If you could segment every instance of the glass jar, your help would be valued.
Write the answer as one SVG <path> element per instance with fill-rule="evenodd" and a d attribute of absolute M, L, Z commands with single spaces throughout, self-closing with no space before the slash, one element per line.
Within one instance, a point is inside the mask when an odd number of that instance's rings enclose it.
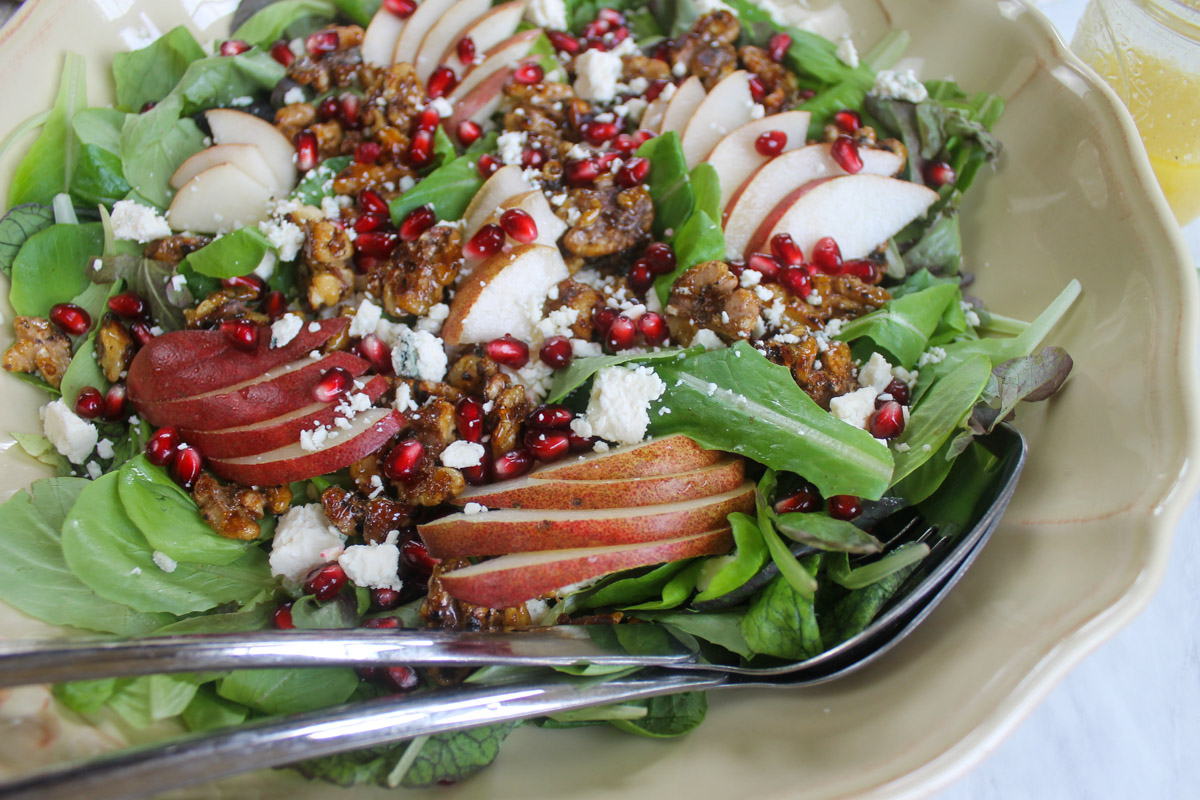
<path fill-rule="evenodd" d="M 1116 91 L 1131 113 L 1148 152 L 1152 167 L 1181 226 L 1200 216 L 1200 0 L 1090 0 L 1072 42 L 1072 49 Z"/>

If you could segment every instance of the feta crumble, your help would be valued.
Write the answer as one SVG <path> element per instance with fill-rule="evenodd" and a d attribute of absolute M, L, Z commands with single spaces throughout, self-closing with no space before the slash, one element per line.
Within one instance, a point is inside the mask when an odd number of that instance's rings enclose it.
<path fill-rule="evenodd" d="M 303 103 L 307 100 L 304 90 L 299 86 L 293 86 L 284 93 L 283 100 L 285 105 L 289 105 Z"/>
<path fill-rule="evenodd" d="M 874 411 L 875 400 L 878 393 L 874 388 L 868 386 L 841 396 L 833 398 L 830 402 L 830 411 L 838 419 L 861 429 L 866 429 L 869 418 Z"/>
<path fill-rule="evenodd" d="M 461 440 L 450 443 L 441 453 L 441 461 L 444 466 L 455 468 L 464 468 L 477 466 L 481 463 L 486 451 L 482 444 Z"/>
<path fill-rule="evenodd" d="M 172 573 L 178 568 L 178 562 L 164 553 L 156 550 L 152 555 L 152 559 L 156 566 L 165 573 Z"/>
<path fill-rule="evenodd" d="M 348 336 L 360 338 L 374 333 L 382 317 L 382 309 L 368 300 L 362 300 L 350 325 L 348 331 Z"/>
<path fill-rule="evenodd" d="M 393 367 L 397 375 L 435 382 L 441 381 L 449 367 L 443 340 L 431 333 L 423 330 L 414 330 L 403 324 L 393 324 L 381 319 L 376 329 L 376 335 L 392 347 L 392 359 Z"/>
<path fill-rule="evenodd" d="M 524 16 L 529 22 L 538 27 L 555 30 L 566 30 L 568 24 L 566 6 L 564 0 L 531 0 L 526 8 Z"/>
<path fill-rule="evenodd" d="M 154 209 L 131 200 L 122 200 L 115 203 L 110 218 L 113 234 L 116 239 L 132 240 L 142 243 L 170 236 L 172 231 L 166 219 Z"/>
<path fill-rule="evenodd" d="M 883 393 L 893 379 L 892 366 L 880 353 L 875 352 L 859 370 L 858 381 L 860 387 L 871 387 L 878 393 Z"/>
<path fill-rule="evenodd" d="M 403 585 L 398 575 L 400 549 L 394 544 L 350 545 L 337 559 L 351 582 L 366 588 L 399 590 Z"/>
<path fill-rule="evenodd" d="M 111 459 L 114 455 L 114 444 L 109 438 L 103 438 L 97 444 L 95 450 L 98 456 L 105 459 Z"/>
<path fill-rule="evenodd" d="M 283 261 L 288 262 L 295 260 L 305 242 L 305 234 L 300 227 L 288 220 L 271 218 L 258 223 L 258 229 L 267 239 L 271 246 L 277 250 L 279 258 Z"/>
<path fill-rule="evenodd" d="M 463 508 L 463 513 L 467 515 L 473 515 L 487 512 L 488 510 L 486 506 L 475 502 L 467 502 Z"/>
<path fill-rule="evenodd" d="M 284 346 L 291 342 L 300 331 L 303 326 L 303 319 L 298 314 L 288 313 L 276 320 L 271 326 L 271 335 L 270 348 L 276 348 Z"/>
<path fill-rule="evenodd" d="M 45 406 L 43 424 L 45 436 L 58 451 L 74 464 L 83 464 L 95 448 L 98 440 L 98 433 L 94 424 L 78 416 L 60 397 Z"/>
<path fill-rule="evenodd" d="M 295 582 L 300 582 L 314 566 L 336 559 L 342 555 L 345 538 L 330 522 L 320 503 L 311 503 L 306 505 L 293 507 L 280 520 L 276 530 L 269 559 L 272 575 L 278 575 Z"/>
<path fill-rule="evenodd" d="M 667 387 L 652 369 L 644 366 L 633 369 L 616 366 L 600 369 L 595 378 L 584 418 L 591 435 L 622 444 L 631 444 L 641 441 L 645 436 L 650 423 L 649 412 L 650 403 L 662 396 Z"/>
<path fill-rule="evenodd" d="M 856 47 L 849 35 L 843 35 L 839 40 L 835 53 L 835 56 L 846 65 L 852 68 L 858 67 L 860 62 Z"/>
<path fill-rule="evenodd" d="M 622 74 L 622 60 L 619 54 L 592 49 L 578 56 L 575 60 L 576 80 L 573 87 L 577 96 L 586 100 L 604 102 L 612 101 L 616 96 L 616 86 Z"/>
<path fill-rule="evenodd" d="M 928 98 L 928 92 L 926 88 L 917 78 L 913 70 L 882 70 L 877 73 L 871 92 L 882 99 L 896 99 L 916 103 L 922 102 Z"/>

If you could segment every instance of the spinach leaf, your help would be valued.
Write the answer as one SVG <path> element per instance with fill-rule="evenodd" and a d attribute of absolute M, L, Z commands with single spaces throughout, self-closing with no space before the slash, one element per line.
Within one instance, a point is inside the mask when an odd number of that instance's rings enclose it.
<path fill-rule="evenodd" d="M 443 781 L 461 781 L 491 764 L 499 754 L 500 747 L 507 736 L 519 723 L 515 722 L 506 722 L 462 731 L 432 735 L 425 742 L 402 775 L 389 775 L 389 785 L 399 785 L 410 788 L 424 788 Z"/>
<path fill-rule="evenodd" d="M 730 348 L 706 352 L 654 365 L 667 388 L 657 404 L 671 408 L 671 414 L 650 413 L 652 435 L 686 434 L 705 447 L 743 454 L 771 468 L 801 474 L 818 487 L 824 496 L 847 493 L 878 500 L 889 483 L 892 472 L 892 458 L 888 450 L 872 438 L 868 432 L 847 425 L 822 409 L 796 384 L 787 368 L 773 364 L 747 342 L 737 342 Z"/>
<path fill-rule="evenodd" d="M 109 384 L 96 360 L 94 352 L 95 332 L 93 331 L 79 346 L 62 378 L 60 390 L 64 399 L 73 408 L 80 390 L 86 387 L 94 387 L 102 393 L 107 391 Z"/>
<path fill-rule="evenodd" d="M 159 101 L 166 96 L 185 74 L 190 64 L 205 57 L 205 52 L 188 29 L 182 25 L 174 28 L 139 50 L 114 53 L 112 68 L 118 106 L 123 109 L 138 112 L 146 103 Z"/>
<path fill-rule="evenodd" d="M 824 513 L 804 513 L 794 512 L 777 515 L 774 520 L 777 529 L 788 538 L 821 550 L 866 554 L 879 552 L 883 545 L 873 536 L 849 522 L 835 519 Z"/>
<path fill-rule="evenodd" d="M 932 286 L 924 290 L 894 298 L 882 308 L 851 321 L 842 328 L 837 338 L 849 342 L 861 338 L 869 338 L 897 359 L 898 364 L 910 370 L 929 345 L 929 340 L 946 312 L 951 307 L 957 308 L 961 295 L 956 284 L 946 283 Z"/>
<path fill-rule="evenodd" d="M 157 722 L 176 716 L 184 711 L 193 699 L 198 688 L 196 684 L 180 677 L 169 675 L 150 675 L 126 681 L 118 681 L 117 688 L 106 704 L 135 728 L 145 728 Z"/>
<path fill-rule="evenodd" d="M 28 491 L 20 491 L 0 507 L 0 544 L 6 556 L 0 560 L 0 600 L 31 616 L 48 623 L 128 636 L 146 635 L 173 620 L 172 615 L 159 613 L 139 613 L 123 605 L 100 597 L 71 572 L 64 558 L 59 531 L 81 492 L 91 484 L 85 479 L 65 477 L 36 480 Z"/>
<path fill-rule="evenodd" d="M 292 618 L 296 629 L 333 629 L 354 628 L 358 625 L 359 614 L 352 594 L 342 593 L 333 599 L 323 603 L 317 601 L 313 595 L 304 595 L 292 605 Z"/>
<path fill-rule="evenodd" d="M 305 17 L 314 16 L 332 18 L 337 10 L 332 2 L 325 0 L 279 0 L 268 5 L 257 12 L 233 31 L 232 38 L 245 41 L 253 45 L 266 46 L 281 38 L 290 25 Z"/>
<path fill-rule="evenodd" d="M 337 156 L 325 160 L 317 168 L 306 173 L 291 194 L 289 199 L 295 199 L 306 205 L 320 206 L 322 198 L 333 195 L 332 179 L 353 161 L 353 156 Z"/>
<path fill-rule="evenodd" d="M 659 276 L 655 281 L 655 289 L 661 302 L 667 304 L 672 286 L 679 276 L 692 267 L 705 261 L 722 259 L 725 254 L 725 242 L 722 230 L 718 222 L 702 210 L 696 210 L 675 234 L 671 243 L 677 258 L 676 268 L 672 272 Z"/>
<path fill-rule="evenodd" d="M 233 105 L 236 99 L 271 90 L 286 75 L 286 69 L 266 52 L 255 48 L 235 56 L 210 56 L 192 63 L 168 97 L 178 98 L 181 102 L 181 115 L 189 115 L 212 107 Z"/>
<path fill-rule="evenodd" d="M 332 0 L 333 3 L 342 14 L 359 25 L 367 26 L 375 13 L 381 7 L 381 0 Z"/>
<path fill-rule="evenodd" d="M 61 454 L 57 450 L 46 437 L 40 434 L 28 434 L 17 432 L 9 433 L 24 452 L 39 462 L 52 468 L 57 476 L 71 476 L 73 472 L 69 461 Z"/>
<path fill-rule="evenodd" d="M 22 245 L 12 265 L 12 283 L 9 296 L 10 302 L 19 315 L 46 316 L 53 305 L 70 301 L 88 287 L 87 264 L 101 253 L 103 245 L 103 229 L 99 223 L 74 224 L 55 224 L 36 233 Z"/>
<path fill-rule="evenodd" d="M 929 546 L 923 543 L 902 545 L 878 560 L 860 567 L 850 569 L 847 553 L 833 553 L 824 561 L 826 574 L 833 582 L 848 589 L 855 590 L 870 586 L 896 573 L 908 570 L 927 556 L 930 551 Z"/>
<path fill-rule="evenodd" d="M 238 670 L 218 680 L 216 691 L 220 697 L 266 714 L 291 714 L 323 708 L 345 702 L 355 690 L 359 681 L 353 669 L 344 667 L 335 668 Z"/>
<path fill-rule="evenodd" d="M 210 613 L 186 618 L 172 623 L 153 632 L 163 636 L 208 633 L 237 633 L 265 629 L 271 625 L 271 617 L 276 605 L 272 602 L 254 602 L 241 610 L 219 613 Z"/>
<path fill-rule="evenodd" d="M 744 513 L 736 512 L 728 517 L 735 543 L 734 555 L 726 557 L 716 557 L 725 559 L 722 565 L 696 597 L 695 602 L 702 602 L 722 596 L 744 584 L 758 572 L 766 562 L 769 556 L 767 545 L 755 519 Z"/>
<path fill-rule="evenodd" d="M 622 607 L 643 601 L 661 592 L 670 580 L 688 564 L 684 560 L 666 563 L 638 576 L 619 578 L 603 585 L 579 601 L 577 607 L 581 609 L 608 607 Z"/>
<path fill-rule="evenodd" d="M 914 564 L 891 573 L 870 584 L 852 591 L 836 602 L 827 615 L 822 618 L 822 629 L 827 647 L 833 647 L 865 630 L 917 566 Z"/>
<path fill-rule="evenodd" d="M 11 277 L 13 264 L 20 249 L 30 237 L 54 224 L 54 214 L 51 206 L 35 203 L 27 203 L 10 209 L 0 221 L 0 272 Z"/>
<path fill-rule="evenodd" d="M 142 198 L 160 208 L 168 207 L 172 191 L 168 181 L 183 161 L 203 148 L 203 135 L 192 119 L 182 118 L 183 102 L 176 94 L 170 94 L 150 111 L 127 117 L 122 125 L 118 153 L 122 162 L 124 178 Z"/>
<path fill-rule="evenodd" d="M 81 714 L 89 714 L 97 712 L 105 705 L 117 689 L 117 678 L 104 678 L 100 679 L 76 681 L 53 685 L 52 690 L 54 697 L 72 710 Z"/>
<path fill-rule="evenodd" d="M 630 703 L 630 705 L 643 705 L 647 711 L 646 715 L 637 719 L 617 719 L 609 721 L 613 726 L 623 731 L 650 738 L 671 738 L 681 736 L 691 732 L 704 721 L 708 707 L 706 694 L 702 692 L 684 692 L 684 693 L 655 697 Z"/>
<path fill-rule="evenodd" d="M 431 165 L 435 169 L 445 165 L 453 160 L 457 155 L 454 143 L 446 132 L 444 126 L 440 125 L 434 131 L 433 155 Z"/>
<path fill-rule="evenodd" d="M 811 600 L 817 588 L 817 583 L 806 567 L 794 557 L 791 551 L 782 541 L 773 524 L 772 511 L 766 499 L 773 496 L 776 480 L 774 470 L 767 469 L 755 492 L 756 508 L 756 521 L 772 561 L 782 577 L 787 581 L 796 593 Z"/>
<path fill-rule="evenodd" d="M 749 658 L 753 655 L 741 631 L 742 612 L 695 613 L 687 611 L 665 611 L 663 612 L 639 612 L 636 618 L 650 620 L 719 646 L 744 657 Z"/>
<path fill-rule="evenodd" d="M 721 190 L 718 173 L 711 163 L 704 162 L 695 166 L 690 175 L 690 180 L 694 194 L 695 210 L 704 212 L 712 220 L 719 220 L 721 216 L 721 208 L 720 204 Z"/>
<path fill-rule="evenodd" d="M 811 597 L 801 596 L 781 574 L 773 580 L 756 596 L 741 623 L 742 632 L 750 649 L 756 653 L 791 660 L 798 660 L 818 655 L 824 648 Z M 810 575 L 815 575 L 819 561 L 816 557 L 809 557 L 801 561 Z"/>
<path fill-rule="evenodd" d="M 601 370 L 608 367 L 621 365 L 636 361 L 650 362 L 670 358 L 677 358 L 689 351 L 674 349 L 668 349 L 650 353 L 620 354 L 574 359 L 567 369 L 556 373 L 547 400 L 551 403 L 557 403 L 589 380 Z"/>
<path fill-rule="evenodd" d="M 663 237 L 668 229 L 678 230 L 691 214 L 695 204 L 694 196 L 678 132 L 672 131 L 647 141 L 639 147 L 636 154 L 650 161 L 650 170 L 646 182 L 655 210 L 653 229 L 656 236 Z"/>
<path fill-rule="evenodd" d="M 907 271 L 912 272 L 924 269 L 934 270 L 946 275 L 954 275 L 958 273 L 962 257 L 962 244 L 957 213 L 942 211 L 933 216 L 933 222 L 923 229 L 921 237 L 903 253 L 902 258 Z"/>
<path fill-rule="evenodd" d="M 68 191 L 78 156 L 78 144 L 71 131 L 71 122 L 74 115 L 86 106 L 85 61 L 76 54 L 67 52 L 56 102 L 39 135 L 15 170 L 9 187 L 8 204 L 9 208 L 28 203 L 49 204 L 56 194 Z"/>
<path fill-rule="evenodd" d="M 188 288 L 176 289 L 172 282 L 176 270 L 171 263 L 142 258 L 138 255 L 123 253 L 102 258 L 100 268 L 89 270 L 87 277 L 98 283 L 110 283 L 119 279 L 124 280 L 129 289 L 137 293 L 148 302 L 153 317 L 164 330 L 178 330 L 184 328 L 185 320 L 182 309 L 193 304 L 193 298 Z"/>
<path fill-rule="evenodd" d="M 244 706 L 227 700 L 216 694 L 214 690 L 206 686 L 201 686 L 197 691 L 188 705 L 181 713 L 184 723 L 191 732 L 201 732 L 226 728 L 241 724 L 248 715 L 248 709 Z"/>
<path fill-rule="evenodd" d="M 222 279 L 245 275 L 254 271 L 262 262 L 264 257 L 275 250 L 269 241 L 256 227 L 243 227 L 218 238 L 186 256 L 184 263 L 196 273 L 218 279 Z"/>
<path fill-rule="evenodd" d="M 74 200 L 84 206 L 111 205 L 127 196 L 131 188 L 123 175 L 121 161 L 116 153 L 91 144 L 83 144 L 80 150 L 79 160 L 71 182 L 71 195 Z"/>
<path fill-rule="evenodd" d="M 390 202 L 390 210 L 393 221 L 398 224 L 409 212 L 423 205 L 431 205 L 439 220 L 455 220 L 461 217 L 471 199 L 485 181 L 476 167 L 477 155 L 468 153 L 436 169 L 417 183 L 414 187 Z M 487 145 L 488 149 L 494 144 L 496 136 L 490 133 L 487 138 L 492 144 Z"/>
<path fill-rule="evenodd" d="M 695 587 L 697 578 L 704 564 L 703 560 L 694 560 L 670 579 L 662 589 L 661 600 L 651 600 L 635 605 L 629 606 L 627 610 L 633 611 L 644 610 L 661 610 L 675 608 L 683 604 L 693 592 Z"/>

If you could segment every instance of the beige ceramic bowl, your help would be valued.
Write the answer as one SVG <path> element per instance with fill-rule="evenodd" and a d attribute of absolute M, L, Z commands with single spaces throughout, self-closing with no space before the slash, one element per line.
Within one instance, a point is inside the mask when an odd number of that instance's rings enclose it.
<path fill-rule="evenodd" d="M 974 764 L 1040 700 L 1071 666 L 1140 611 L 1160 579 L 1177 519 L 1196 486 L 1196 279 L 1128 118 L 1112 95 L 1070 55 L 1042 16 L 1011 0 L 848 0 L 855 40 L 863 51 L 891 26 L 910 30 L 923 77 L 951 76 L 969 88 L 999 92 L 1010 104 L 997 132 L 1007 148 L 997 171 L 983 177 L 963 214 L 969 266 L 979 277 L 974 291 L 1000 313 L 1030 319 L 1073 277 L 1083 282 L 1083 297 L 1050 339 L 1069 348 L 1077 367 L 1062 395 L 1019 420 L 1030 441 L 1031 460 L 1004 523 L 965 580 L 919 631 L 880 662 L 846 680 L 807 690 L 714 694 L 709 721 L 684 740 L 657 743 L 606 730 L 516 732 L 495 767 L 448 792 L 456 798 L 813 797 L 905 797 L 930 791 Z M 0 34 L 0 106 L 6 109 L 4 128 L 50 104 L 65 48 L 88 57 L 92 103 L 107 102 L 109 56 L 183 22 L 198 29 L 201 42 L 225 34 L 221 20 L 235 4 L 224 0 L 43 0 L 30 2 Z M 128 733 L 106 719 L 94 727 L 54 707 L 43 689 L 0 694 L 0 770 L 9 774 L 116 746 Z M 187 796 L 329 797 L 334 790 L 276 771 L 190 792 Z M 37 430 L 36 392 L 14 379 L 0 381 L 0 430 Z M 5 497 L 38 475 L 37 465 L 11 449 L 0 454 L 0 486 Z M 9 637 L 48 632 L 45 627 L 0 608 L 0 630 Z M 5 185 L 15 162 L 10 154 L 0 176 Z"/>

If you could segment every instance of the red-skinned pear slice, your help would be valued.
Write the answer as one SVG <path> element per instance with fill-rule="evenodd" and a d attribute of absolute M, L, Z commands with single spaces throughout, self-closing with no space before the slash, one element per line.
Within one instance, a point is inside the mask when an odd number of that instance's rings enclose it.
<path fill-rule="evenodd" d="M 336 351 L 327 355 L 304 358 L 269 371 L 251 380 L 211 393 L 161 402 L 144 402 L 137 408 L 145 419 L 157 426 L 169 425 L 198 430 L 214 430 L 263 422 L 293 412 L 314 402 L 314 390 L 324 374 L 335 367 L 340 367 L 355 377 L 363 374 L 370 366 L 368 362 L 344 351 Z"/>
<path fill-rule="evenodd" d="M 743 70 L 736 70 L 718 82 L 695 109 L 682 132 L 682 147 L 686 163 L 689 169 L 704 161 L 711 151 L 727 134 L 752 120 L 755 104 L 750 91 L 749 74 Z"/>
<path fill-rule="evenodd" d="M 501 42 L 483 54 L 483 59 L 468 70 L 448 97 L 451 103 L 457 105 L 474 89 L 490 77 L 499 72 L 505 75 L 527 54 L 542 33 L 541 29 L 535 28 L 517 33 Z M 495 89 L 498 94 L 502 88 L 502 84 Z"/>
<path fill-rule="evenodd" d="M 423 0 L 408 18 L 396 41 L 392 56 L 392 63 L 414 63 L 421 44 L 426 35 L 454 4 L 454 0 Z"/>
<path fill-rule="evenodd" d="M 734 130 L 719 141 L 706 159 L 717 171 L 721 190 L 720 207 L 725 210 L 744 182 L 769 161 L 771 157 L 761 155 L 756 148 L 756 142 L 762 134 L 772 131 L 780 131 L 787 136 L 782 153 L 804 148 L 811 115 L 806 111 L 788 111 L 746 123 Z"/>
<path fill-rule="evenodd" d="M 888 177 L 859 173 L 815 181 L 800 188 L 784 199 L 763 221 L 749 245 L 747 252 L 757 252 L 767 246 L 773 236 L 787 232 L 804 253 L 808 253 L 819 238 L 830 236 L 837 242 L 843 259 L 863 258 L 927 210 L 939 196 L 935 191 L 923 185 Z"/>
<path fill-rule="evenodd" d="M 725 528 L 646 544 L 566 549 L 507 555 L 445 573 L 441 577 L 442 586 L 457 600 L 492 608 L 512 607 L 560 588 L 622 570 L 696 557 L 728 553 L 733 545 L 730 529 Z"/>
<path fill-rule="evenodd" d="M 450 45 L 456 44 L 465 26 L 477 20 L 487 12 L 490 6 L 490 0 L 456 0 L 452 6 L 429 28 L 419 46 L 413 62 L 418 77 L 424 84 L 433 72 L 440 65 L 440 60 Z"/>
<path fill-rule="evenodd" d="M 257 348 L 251 352 L 245 352 L 234 347 L 226 337 L 217 330 L 185 330 L 170 332 L 154 338 L 138 352 L 128 370 L 127 385 L 130 400 L 137 406 L 141 403 L 163 401 L 202 394 L 230 387 L 303 357 L 346 329 L 351 320 L 345 317 L 337 317 L 313 324 L 304 325 L 294 338 L 285 345 L 275 348 L 270 347 L 270 330 L 263 329 Z"/>
<path fill-rule="evenodd" d="M 477 54 L 481 55 L 513 35 L 517 30 L 529 0 L 512 0 L 493 7 L 485 14 L 475 19 L 455 34 L 437 62 L 454 70 L 457 75 L 461 76 L 474 65 L 464 64 L 459 57 L 457 50 L 458 42 L 466 36 L 470 36 Z"/>
<path fill-rule="evenodd" d="M 280 448 L 255 455 L 232 459 L 209 459 L 208 465 L 212 472 L 220 477 L 245 485 L 274 486 L 310 478 L 342 469 L 383 447 L 404 425 L 404 416 L 398 411 L 380 408 L 363 411 L 354 418 L 349 429 L 334 429 L 321 449 L 314 451 L 305 450 L 298 442 Z"/>
<path fill-rule="evenodd" d="M 573 480 L 543 480 L 528 476 L 487 486 L 472 488 L 451 502 L 460 506 L 472 501 L 491 508 L 558 509 L 589 509 L 639 507 L 708 497 L 732 490 L 741 485 L 744 479 L 744 463 L 739 459 L 730 459 L 692 472 L 618 480 L 583 481 Z"/>
<path fill-rule="evenodd" d="M 706 93 L 700 80 L 695 76 L 691 76 L 678 87 L 669 102 L 660 127 L 660 133 L 666 133 L 672 131 L 683 132 L 695 111 L 705 99 Z"/>
<path fill-rule="evenodd" d="M 184 161 L 171 178 L 170 185 L 178 190 L 191 179 L 208 168 L 226 163 L 232 164 L 241 170 L 249 177 L 273 190 L 276 197 L 285 194 L 259 149 L 253 145 L 241 144 L 226 144 L 212 146 L 200 151 Z"/>
<path fill-rule="evenodd" d="M 252 455 L 285 446 L 298 441 L 302 430 L 313 430 L 319 425 L 336 429 L 335 418 L 346 417 L 337 410 L 344 401 L 340 399 L 326 403 L 315 402 L 296 411 L 273 419 L 247 425 L 208 431 L 185 429 L 180 431 L 181 439 L 198 447 L 207 458 L 231 458 Z M 364 393 L 373 404 L 388 387 L 387 379 L 381 376 L 374 376 L 360 389 L 353 389 L 351 394 Z"/>
<path fill-rule="evenodd" d="M 617 480 L 676 474 L 702 469 L 717 463 L 726 456 L 722 451 L 705 449 L 688 437 L 677 434 L 613 448 L 603 452 L 594 451 L 542 466 L 529 473 L 530 478 L 545 480 Z"/>
<path fill-rule="evenodd" d="M 804 146 L 788 152 L 766 162 L 738 187 L 726 208 L 724 226 L 727 254 L 739 259 L 746 253 L 757 252 L 748 249 L 751 241 L 765 217 L 789 195 L 813 181 L 833 176 L 847 174 L 831 156 L 831 144 L 825 143 Z M 891 151 L 863 148 L 858 152 L 863 162 L 863 170 L 858 174 L 893 175 L 904 167 L 904 159 Z"/>
<path fill-rule="evenodd" d="M 550 289 L 570 275 L 558 248 L 530 243 L 492 256 L 478 264 L 462 282 L 451 303 L 449 314 L 443 326 L 442 339 L 449 344 L 465 344 L 485 342 L 509 334 L 524 341 L 530 341 L 535 333 L 528 311 L 529 305 L 534 302 L 540 307 Z"/>
<path fill-rule="evenodd" d="M 470 239 L 502 203 L 516 196 L 530 192 L 533 188 L 523 175 L 521 168 L 514 165 L 507 165 L 500 168 L 487 179 L 472 198 L 463 214 L 463 237 L 465 242 Z"/>
<path fill-rule="evenodd" d="M 382 6 L 373 16 L 364 33 L 360 51 L 364 63 L 382 66 L 390 66 L 393 62 L 395 46 L 408 19 L 395 15 Z"/>
<path fill-rule="evenodd" d="M 533 243 L 556 247 L 559 239 L 568 229 L 568 225 L 554 214 L 543 192 L 539 190 L 532 190 L 513 196 L 506 200 L 485 220 L 484 224 L 498 224 L 501 216 L 506 210 L 519 209 L 530 215 L 537 227 L 537 236 Z"/>
<path fill-rule="evenodd" d="M 268 216 L 267 205 L 274 193 L 272 189 L 254 180 L 234 164 L 222 163 L 208 168 L 193 177 L 176 193 L 165 215 L 173 230 L 208 234 L 223 233 L 262 221 Z"/>
<path fill-rule="evenodd" d="M 214 109 L 204 112 L 216 144 L 247 144 L 255 146 L 261 151 L 277 181 L 283 195 L 290 193 L 296 184 L 295 149 L 291 142 L 272 124 L 252 114 L 233 109 Z"/>
<path fill-rule="evenodd" d="M 503 97 L 503 87 L 509 83 L 514 68 L 505 68 L 496 71 L 488 76 L 463 97 L 453 102 L 453 112 L 443 123 L 447 130 L 456 130 L 463 121 L 471 121 L 485 127 L 499 108 Z M 534 59 L 530 57 L 517 62 L 518 65 Z"/>
<path fill-rule="evenodd" d="M 735 490 L 706 498 L 634 508 L 586 510 L 546 510 L 504 509 L 471 514 L 456 513 L 419 526 L 418 531 L 432 557 L 484 556 L 568 548 L 628 545 L 657 541 L 709 531 L 725 525 L 728 514 L 753 510 L 755 483 L 747 482 Z"/>

